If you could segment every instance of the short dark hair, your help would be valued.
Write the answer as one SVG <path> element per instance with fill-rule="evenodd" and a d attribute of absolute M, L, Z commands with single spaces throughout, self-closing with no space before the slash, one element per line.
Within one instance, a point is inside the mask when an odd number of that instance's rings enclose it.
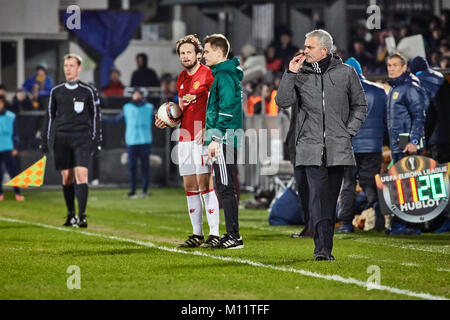
<path fill-rule="evenodd" d="M 4 95 L 0 95 L 0 101 L 3 101 L 3 104 L 6 105 L 7 101 L 5 96 Z"/>
<path fill-rule="evenodd" d="M 221 34 L 213 34 L 205 37 L 204 40 L 205 46 L 208 42 L 211 46 L 211 47 L 215 49 L 218 48 L 223 52 L 224 57 L 228 56 L 230 50 L 230 46 L 229 42 L 225 36 Z"/>
<path fill-rule="evenodd" d="M 408 61 L 406 57 L 400 53 L 393 53 L 388 56 L 386 61 L 391 60 L 389 59 L 397 58 L 401 60 L 402 64 L 402 65 L 406 65 Z"/>
<path fill-rule="evenodd" d="M 176 51 L 178 54 L 179 56 L 180 52 L 180 47 L 184 44 L 188 43 L 193 45 L 195 49 L 196 54 L 201 53 L 203 53 L 203 49 L 201 43 L 196 34 L 190 34 L 192 35 L 188 35 L 180 39 L 176 42 Z"/>
<path fill-rule="evenodd" d="M 40 70 L 43 70 L 47 75 L 47 70 L 44 66 L 40 65 L 39 64 L 36 68 L 36 72 Z"/>

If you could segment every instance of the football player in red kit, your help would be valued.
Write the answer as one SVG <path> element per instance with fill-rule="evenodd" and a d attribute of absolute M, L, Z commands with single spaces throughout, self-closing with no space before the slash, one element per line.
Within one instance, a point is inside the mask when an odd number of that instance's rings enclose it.
<path fill-rule="evenodd" d="M 214 79 L 211 70 L 206 66 L 200 63 L 202 57 L 203 49 L 199 40 L 195 35 L 189 35 L 177 41 L 176 48 L 181 63 L 184 69 L 177 78 L 177 87 L 179 98 L 179 104 L 183 112 L 180 129 L 180 137 L 178 145 L 178 157 L 180 174 L 183 179 L 187 200 L 189 216 L 193 227 L 193 234 L 179 247 L 209 247 L 219 242 L 219 203 L 213 187 L 213 183 L 211 175 L 211 166 L 208 162 L 208 155 L 207 148 L 201 140 L 202 134 L 198 134 L 205 129 L 205 122 L 208 94 Z M 206 242 L 203 233 L 203 207 L 206 209 L 206 214 L 210 230 Z M 166 126 L 160 119 L 156 118 L 155 125 L 163 130 Z"/>

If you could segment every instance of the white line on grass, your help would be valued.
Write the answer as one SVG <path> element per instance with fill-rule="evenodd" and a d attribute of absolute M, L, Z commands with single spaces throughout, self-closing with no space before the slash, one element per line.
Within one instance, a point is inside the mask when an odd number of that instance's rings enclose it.
<path fill-rule="evenodd" d="M 441 296 L 435 296 L 428 293 L 419 293 L 408 290 L 400 289 L 392 287 L 370 283 L 351 278 L 345 278 L 339 275 L 326 275 L 306 270 L 296 269 L 288 267 L 281 267 L 262 263 L 244 259 L 213 255 L 198 251 L 186 251 L 174 248 L 156 245 L 150 242 L 137 240 L 128 238 L 124 238 L 110 235 L 79 230 L 80 229 L 58 227 L 30 221 L 13 219 L 0 216 L 0 220 L 13 223 L 18 223 L 38 226 L 44 228 L 67 232 L 72 232 L 94 237 L 114 240 L 131 243 L 168 252 L 206 257 L 218 260 L 238 263 L 280 271 L 295 273 L 310 277 L 334 281 L 354 285 L 368 289 L 372 289 L 389 292 L 401 295 L 431 300 L 448 300 L 448 298 Z"/>

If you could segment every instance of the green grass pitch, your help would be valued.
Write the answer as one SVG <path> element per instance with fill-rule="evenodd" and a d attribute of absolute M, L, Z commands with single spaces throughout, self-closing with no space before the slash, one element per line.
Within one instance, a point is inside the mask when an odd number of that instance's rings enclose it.
<path fill-rule="evenodd" d="M 65 228 L 61 226 L 65 219 L 65 207 L 61 191 L 28 190 L 24 192 L 27 200 L 23 203 L 14 202 L 10 191 L 6 193 L 6 198 L 0 205 L 0 299 L 173 299 L 180 300 L 213 299 L 290 300 L 313 299 L 450 299 L 450 234 L 423 234 L 419 236 L 387 236 L 380 233 L 359 231 L 350 235 L 335 235 L 334 251 L 337 261 L 313 261 L 313 239 L 291 239 L 289 235 L 302 229 L 295 226 L 269 227 L 266 210 L 240 210 L 240 228 L 245 248 L 241 250 L 180 249 L 175 247 L 192 233 L 183 189 L 154 189 L 150 198 L 131 200 L 125 199 L 126 190 L 91 190 L 89 195 L 88 216 L 89 229 Z M 70 266 L 78 266 L 80 289 L 69 289 L 73 273 L 67 271 Z M 224 219 L 221 211 L 220 233 L 224 232 Z M 204 216 L 204 232 L 208 234 L 207 220 Z"/>

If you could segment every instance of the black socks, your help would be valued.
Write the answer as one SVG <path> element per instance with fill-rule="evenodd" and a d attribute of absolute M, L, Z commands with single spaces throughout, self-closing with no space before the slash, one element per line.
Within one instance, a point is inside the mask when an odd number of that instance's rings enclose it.
<path fill-rule="evenodd" d="M 69 216 L 75 216 L 75 189 L 74 184 L 70 184 L 72 185 L 63 185 L 63 192 Z"/>
<path fill-rule="evenodd" d="M 79 218 L 82 219 L 86 217 L 85 211 L 86 211 L 87 202 L 88 196 L 88 186 L 85 182 L 84 184 L 78 184 L 77 187 L 77 196 L 78 204 Z"/>

